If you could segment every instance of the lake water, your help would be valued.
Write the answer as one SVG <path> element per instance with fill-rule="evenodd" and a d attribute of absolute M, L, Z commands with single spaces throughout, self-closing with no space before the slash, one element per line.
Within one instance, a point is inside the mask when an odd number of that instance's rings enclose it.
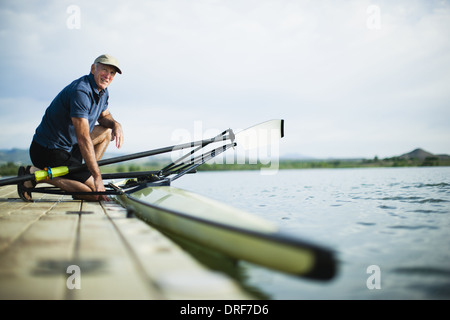
<path fill-rule="evenodd" d="M 327 282 L 315 281 L 280 273 L 240 261 L 236 267 L 242 285 L 263 298 L 279 300 L 284 299 L 450 299 L 450 167 L 428 167 L 422 168 L 323 169 L 299 170 L 282 170 L 273 175 L 263 175 L 256 171 L 201 172 L 183 177 L 173 182 L 174 186 L 185 188 L 240 208 L 278 224 L 284 231 L 318 243 L 335 250 L 339 265 L 338 274 L 333 280 Z"/>

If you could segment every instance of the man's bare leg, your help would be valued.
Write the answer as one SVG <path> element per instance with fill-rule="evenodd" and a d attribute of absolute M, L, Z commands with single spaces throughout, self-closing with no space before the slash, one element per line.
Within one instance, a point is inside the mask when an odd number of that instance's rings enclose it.
<path fill-rule="evenodd" d="M 94 182 L 92 176 L 84 183 L 75 180 L 67 179 L 62 177 L 58 177 L 47 181 L 42 181 L 48 183 L 68 192 L 91 192 L 95 191 L 95 187 Z M 91 133 L 91 138 L 93 142 L 97 161 L 101 159 L 105 152 L 111 140 L 112 134 L 112 130 L 98 125 L 96 125 Z M 90 201 L 98 201 L 98 196 L 95 195 L 91 196 L 87 195 L 85 196 L 77 196 L 78 200 L 79 199 Z M 32 166 L 30 172 L 33 173 L 41 169 L 39 168 Z M 26 182 L 25 187 L 32 188 L 31 182 Z"/>
<path fill-rule="evenodd" d="M 96 125 L 93 130 L 90 134 L 91 139 L 92 139 L 96 156 L 97 161 L 101 159 L 103 156 L 111 140 L 112 136 L 112 130 L 108 128 L 103 127 L 99 125 Z"/>
<path fill-rule="evenodd" d="M 84 183 L 78 181 L 65 178 L 61 177 L 57 177 L 50 180 L 41 181 L 37 183 L 47 183 L 57 187 L 64 191 L 71 192 L 91 192 L 95 191 L 95 188 L 92 176 Z M 91 201 L 98 201 L 98 196 L 94 195 L 91 196 L 87 195 L 81 195 L 77 197 L 76 195 L 77 199 Z M 29 172 L 33 173 L 42 169 L 32 166 Z M 31 182 L 28 181 L 23 185 L 28 188 L 32 188 Z"/>
<path fill-rule="evenodd" d="M 84 183 L 74 180 L 58 177 L 51 180 L 47 181 L 47 183 L 51 184 L 65 191 L 70 192 L 91 192 L 95 191 L 93 182 L 93 178 L 91 177 Z M 80 195 L 76 197 L 75 195 L 76 199 L 90 201 L 98 201 L 98 195 Z"/>

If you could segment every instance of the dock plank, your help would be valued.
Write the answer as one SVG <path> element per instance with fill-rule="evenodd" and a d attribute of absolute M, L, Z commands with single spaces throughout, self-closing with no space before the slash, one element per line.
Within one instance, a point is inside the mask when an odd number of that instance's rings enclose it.
<path fill-rule="evenodd" d="M 104 209 L 97 203 L 84 202 L 81 209 L 78 242 L 76 247 L 74 260 L 75 264 L 79 265 L 81 272 L 81 290 L 77 290 L 73 291 L 77 299 L 118 299 L 159 299 L 163 298 L 160 294 L 157 288 L 147 281 L 136 269 L 135 261 L 131 257 L 129 251 L 105 213 Z"/>
<path fill-rule="evenodd" d="M 235 281 L 217 272 L 210 271 L 159 231 L 136 218 L 126 218 L 126 210 L 117 205 L 103 203 L 103 207 L 109 207 L 107 214 L 130 247 L 130 252 L 134 252 L 135 258 L 142 267 L 143 271 L 160 290 L 167 299 L 193 299 L 206 300 L 217 299 L 221 300 L 232 299 L 252 299 L 250 295 L 242 290 Z"/>
<path fill-rule="evenodd" d="M 76 223 L 76 219 L 59 215 L 53 216 L 49 213 L 61 202 L 53 197 L 42 197 L 36 202 L 17 206 L 15 202 L 8 211 L 9 219 L 2 222 L 2 229 L 8 230 L 8 226 L 14 231 L 8 233 L 10 237 L 6 243 L 2 242 L 2 251 L 0 251 L 0 298 L 5 299 L 63 299 L 66 275 L 61 268 L 61 261 L 69 261 L 72 249 Z M 75 209 L 77 205 L 75 202 L 70 205 Z"/>
<path fill-rule="evenodd" d="M 207 269 L 160 232 L 137 218 L 127 216 L 126 210 L 114 202 L 87 202 L 74 200 L 69 196 L 33 193 L 34 202 L 24 202 L 19 199 L 15 186 L 0 187 L 0 299 L 213 299 L 252 299 L 230 278 Z"/>

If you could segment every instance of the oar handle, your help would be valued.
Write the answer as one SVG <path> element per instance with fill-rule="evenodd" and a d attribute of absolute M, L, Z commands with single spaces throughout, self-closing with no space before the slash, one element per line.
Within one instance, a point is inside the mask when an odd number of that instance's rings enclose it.
<path fill-rule="evenodd" d="M 28 174 L 16 177 L 9 178 L 0 180 L 0 186 L 11 185 L 16 184 L 27 181 L 33 181 L 33 180 L 37 182 L 50 179 L 68 174 L 69 172 L 69 168 L 65 166 L 61 166 L 53 168 L 48 167 L 42 170 L 37 171 L 32 174 Z"/>
<path fill-rule="evenodd" d="M 66 166 L 62 166 L 53 168 L 49 167 L 46 167 L 45 169 L 37 171 L 34 173 L 35 179 L 38 183 L 40 181 L 53 179 L 53 178 L 66 175 L 69 173 L 69 168 Z"/>

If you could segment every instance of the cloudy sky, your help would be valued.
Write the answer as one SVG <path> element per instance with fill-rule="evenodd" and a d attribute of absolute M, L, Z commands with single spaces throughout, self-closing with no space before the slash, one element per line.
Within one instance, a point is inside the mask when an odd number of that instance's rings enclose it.
<path fill-rule="evenodd" d="M 434 153 L 450 153 L 450 2 L 423 0 L 373 1 L 291 0 L 201 0 L 61 1 L 0 0 L 0 127 L 0 149 L 27 148 L 46 108 L 59 91 L 73 80 L 88 73 L 93 60 L 100 54 L 110 53 L 119 59 L 124 74 L 117 75 L 110 87 L 110 110 L 124 128 L 126 141 L 121 152 L 137 152 L 177 143 L 177 132 L 191 132 L 193 137 L 228 128 L 239 130 L 270 119 L 285 118 L 286 136 L 281 143 L 281 154 L 295 153 L 318 158 L 331 157 L 386 157 L 398 155 L 420 147 Z"/>

